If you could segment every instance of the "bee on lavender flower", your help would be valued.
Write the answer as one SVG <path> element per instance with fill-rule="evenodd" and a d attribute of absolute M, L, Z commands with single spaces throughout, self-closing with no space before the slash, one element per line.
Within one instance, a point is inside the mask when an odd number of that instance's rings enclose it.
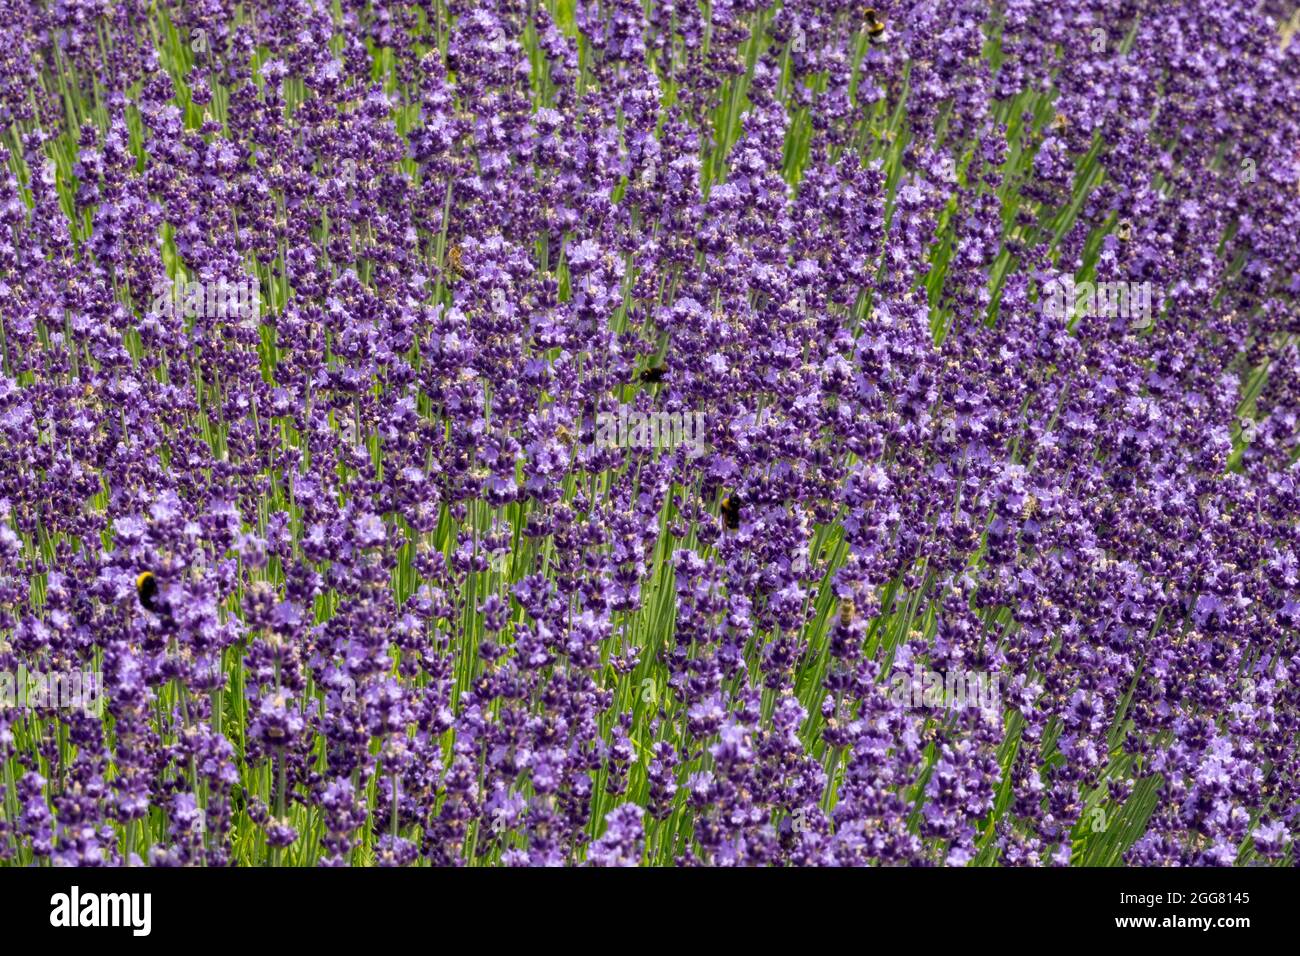
<path fill-rule="evenodd" d="M 640 373 L 640 381 L 649 384 L 656 384 L 662 381 L 666 377 L 668 369 L 665 363 L 658 363 L 649 366 Z"/>
<path fill-rule="evenodd" d="M 466 274 L 463 264 L 463 253 L 460 244 L 454 244 L 448 249 L 447 256 L 448 267 L 453 276 L 458 277 L 462 277 Z"/>
<path fill-rule="evenodd" d="M 159 604 L 159 587 L 155 575 L 150 571 L 145 570 L 138 575 L 135 582 L 138 599 L 142 607 L 154 614 L 160 614 L 162 609 Z"/>
<path fill-rule="evenodd" d="M 738 529 L 740 521 L 740 513 L 741 501 L 738 494 L 732 493 L 721 499 L 720 512 L 726 527 L 732 530 Z"/>
<path fill-rule="evenodd" d="M 887 41 L 886 28 L 886 22 L 880 18 L 875 8 L 867 8 L 864 14 L 868 34 L 872 43 L 883 43 Z"/>
<path fill-rule="evenodd" d="M 165 625 L 174 626 L 174 620 L 171 608 L 154 573 L 148 569 L 136 576 L 136 587 L 137 597 L 141 606 L 147 611 L 161 620 Z"/>

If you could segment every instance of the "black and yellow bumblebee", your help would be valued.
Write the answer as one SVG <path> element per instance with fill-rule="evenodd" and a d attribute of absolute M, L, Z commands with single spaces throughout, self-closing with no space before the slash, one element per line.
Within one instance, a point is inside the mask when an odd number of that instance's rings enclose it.
<path fill-rule="evenodd" d="M 646 367 L 640 374 L 640 382 L 652 384 L 662 382 L 668 371 L 666 364 L 662 363 L 659 363 Z"/>
<path fill-rule="evenodd" d="M 873 8 L 867 8 L 864 14 L 868 34 L 872 42 L 881 43 L 885 41 L 886 22 L 878 17 L 877 11 Z"/>
<path fill-rule="evenodd" d="M 741 500 L 738 494 L 733 493 L 723 497 L 720 506 L 720 512 L 726 527 L 733 530 L 739 528 Z"/>
<path fill-rule="evenodd" d="M 153 572 L 147 570 L 140 573 L 136 579 L 136 589 L 139 602 L 144 609 L 161 618 L 164 622 L 169 624 L 173 622 L 171 611 L 162 597 L 160 587 L 156 577 Z"/>
<path fill-rule="evenodd" d="M 136 591 L 141 606 L 152 613 L 159 614 L 161 610 L 158 602 L 159 588 L 156 577 L 151 571 L 143 571 L 136 578 Z"/>
<path fill-rule="evenodd" d="M 1126 219 L 1119 222 L 1116 232 L 1117 238 L 1122 242 L 1127 242 L 1131 240 L 1132 234 L 1132 225 L 1130 221 Z"/>

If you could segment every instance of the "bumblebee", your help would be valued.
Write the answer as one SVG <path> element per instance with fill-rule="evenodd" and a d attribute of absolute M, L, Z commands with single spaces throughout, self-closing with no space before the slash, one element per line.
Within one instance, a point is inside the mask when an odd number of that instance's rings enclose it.
<path fill-rule="evenodd" d="M 155 575 L 150 571 L 144 571 L 138 575 L 135 582 L 137 594 L 141 606 L 152 613 L 157 614 L 162 613 L 158 602 L 159 588 Z"/>
<path fill-rule="evenodd" d="M 741 503 L 738 495 L 732 494 L 724 497 L 721 503 L 720 510 L 725 526 L 732 530 L 738 529 L 740 521 L 740 509 Z"/>
<path fill-rule="evenodd" d="M 645 368 L 640 374 L 640 380 L 644 383 L 653 384 L 661 382 L 667 374 L 667 365 L 660 363 Z"/>
<path fill-rule="evenodd" d="M 1122 242 L 1127 242 L 1131 240 L 1132 234 L 1132 225 L 1130 221 L 1126 219 L 1119 222 L 1116 232 L 1117 238 Z"/>
<path fill-rule="evenodd" d="M 874 8 L 868 8 L 865 13 L 867 25 L 867 30 L 870 40 L 875 43 L 883 43 L 887 39 L 886 35 L 886 24 L 884 20 L 879 18 Z"/>

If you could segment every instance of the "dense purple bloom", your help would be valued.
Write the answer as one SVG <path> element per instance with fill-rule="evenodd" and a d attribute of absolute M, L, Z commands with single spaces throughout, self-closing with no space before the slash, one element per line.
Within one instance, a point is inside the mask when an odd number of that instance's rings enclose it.
<path fill-rule="evenodd" d="M 344 1 L 6 4 L 0 77 L 0 807 L 0 861 L 25 865 L 1029 865 L 1295 863 L 1300 801 L 1300 363 L 1299 48 L 1281 3 L 1068 0 L 734 3 Z"/>

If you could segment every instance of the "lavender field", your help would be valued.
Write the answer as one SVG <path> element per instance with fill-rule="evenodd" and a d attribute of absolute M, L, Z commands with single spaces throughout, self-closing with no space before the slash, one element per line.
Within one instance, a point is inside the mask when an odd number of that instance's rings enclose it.
<path fill-rule="evenodd" d="M 1300 819 L 1300 55 L 1294 4 L 1237 0 L 793 0 L 0 0 L 0 863 L 10 866 L 1294 866 Z"/>

